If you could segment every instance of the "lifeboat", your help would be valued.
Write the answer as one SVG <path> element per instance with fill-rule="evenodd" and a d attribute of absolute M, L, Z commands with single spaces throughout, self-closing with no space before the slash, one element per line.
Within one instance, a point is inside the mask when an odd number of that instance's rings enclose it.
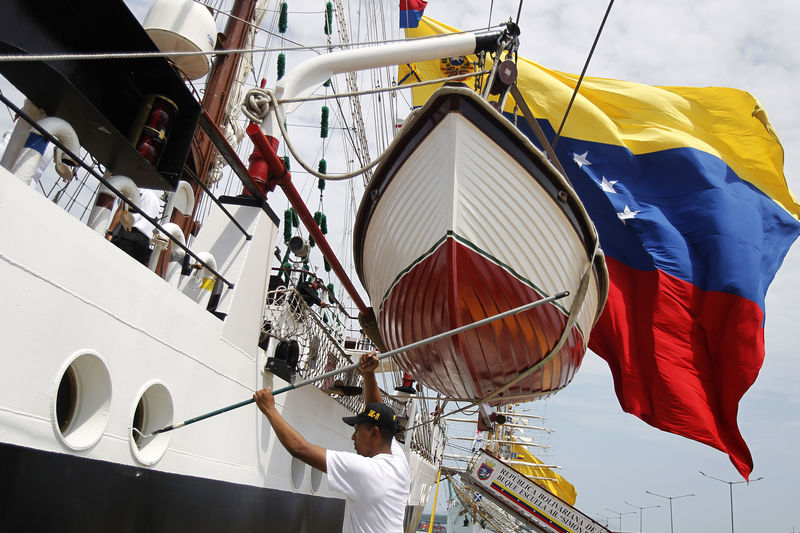
<path fill-rule="evenodd" d="M 398 365 L 420 382 L 452 398 L 487 400 L 490 405 L 523 402 L 546 396 L 570 383 L 585 354 L 590 331 L 603 309 L 608 291 L 608 273 L 595 229 L 572 187 L 537 148 L 495 109 L 468 88 L 444 86 L 407 121 L 368 185 L 358 212 L 354 230 L 354 254 L 357 273 L 372 302 L 383 347 L 394 349 L 567 290 L 567 297 L 396 356 Z"/>

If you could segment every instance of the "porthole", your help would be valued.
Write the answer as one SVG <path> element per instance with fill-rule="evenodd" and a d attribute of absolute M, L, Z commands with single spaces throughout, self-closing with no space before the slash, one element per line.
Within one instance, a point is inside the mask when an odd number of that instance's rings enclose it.
<path fill-rule="evenodd" d="M 53 397 L 51 413 L 55 434 L 65 446 L 73 450 L 85 450 L 97 443 L 102 436 L 109 418 L 112 386 L 109 372 L 103 360 L 95 352 L 83 352 L 74 356 L 60 374 L 57 388 Z"/>
<path fill-rule="evenodd" d="M 56 403 L 56 419 L 59 431 L 63 434 L 67 431 L 74 417 L 77 405 L 77 384 L 74 371 L 71 366 L 66 369 L 63 375 L 58 389 Z"/>
<path fill-rule="evenodd" d="M 292 485 L 295 490 L 299 490 L 301 487 L 305 476 L 306 466 L 307 466 L 304 462 L 299 459 L 292 457 L 291 462 L 291 477 Z"/>
<path fill-rule="evenodd" d="M 155 382 L 148 385 L 140 395 L 131 417 L 130 446 L 135 459 L 145 465 L 153 465 L 162 458 L 167 449 L 170 437 L 169 433 L 163 433 L 150 437 L 151 433 L 173 423 L 173 404 L 171 395 L 165 385 L 159 382 Z"/>
<path fill-rule="evenodd" d="M 311 483 L 311 489 L 314 493 L 318 492 L 321 486 L 323 477 L 323 473 L 315 468 L 311 468 L 311 473 L 310 477 Z"/>

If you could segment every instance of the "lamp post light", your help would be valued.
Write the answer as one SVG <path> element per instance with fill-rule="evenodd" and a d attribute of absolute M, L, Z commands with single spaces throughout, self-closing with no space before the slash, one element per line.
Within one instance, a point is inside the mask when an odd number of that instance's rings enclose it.
<path fill-rule="evenodd" d="M 622 516 L 625 515 L 630 514 L 634 514 L 635 512 L 636 511 L 624 512 L 620 512 L 613 510 L 609 508 L 605 508 L 606 510 L 618 515 L 619 521 L 619 528 L 621 532 L 623 530 L 622 525 Z"/>
<path fill-rule="evenodd" d="M 642 521 L 643 509 L 657 508 L 661 506 L 659 505 L 647 506 L 645 507 L 637 506 L 626 501 L 625 502 L 626 504 L 639 509 L 640 518 L 640 522 L 639 533 L 642 533 L 643 528 Z"/>
<path fill-rule="evenodd" d="M 664 498 L 669 500 L 670 514 L 670 528 L 671 533 L 674 533 L 673 523 L 673 519 L 672 500 L 687 497 L 695 496 L 695 493 L 681 495 L 677 496 L 666 496 L 655 493 L 648 490 L 645 490 L 646 493 L 663 498 Z"/>
<path fill-rule="evenodd" d="M 730 502 L 731 526 L 731 533 L 734 533 L 734 524 L 733 501 L 733 496 L 732 489 L 733 485 L 743 483 L 749 483 L 748 480 L 733 481 L 729 481 L 723 480 L 707 474 L 701 471 L 699 471 L 700 474 L 711 479 L 724 483 L 729 484 Z M 762 476 L 750 481 L 749 482 L 755 482 L 763 479 L 763 476 Z"/>

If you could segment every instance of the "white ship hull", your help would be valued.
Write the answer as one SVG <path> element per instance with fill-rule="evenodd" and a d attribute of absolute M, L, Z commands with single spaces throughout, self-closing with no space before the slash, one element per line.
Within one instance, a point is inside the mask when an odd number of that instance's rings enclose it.
<path fill-rule="evenodd" d="M 276 227 L 260 208 L 228 206 L 254 239 L 231 238 L 220 218 L 212 213 L 194 246 L 214 252 L 221 274 L 236 286 L 221 299 L 217 310 L 228 314 L 224 322 L 197 303 L 204 291 L 188 281 L 178 290 L 4 170 L 0 171 L 0 274 L 3 369 L 0 394 L 0 455 L 14 482 L 4 487 L 0 529 L 24 527 L 28 519 L 45 528 L 68 523 L 76 530 L 106 529 L 111 518 L 133 514 L 138 518 L 118 524 L 117 530 L 234 530 L 264 526 L 273 531 L 333 531 L 340 530 L 346 501 L 329 489 L 325 475 L 292 458 L 278 442 L 264 416 L 252 405 L 136 443 L 131 430 L 135 422 L 146 432 L 249 398 L 258 388 L 287 384 L 263 370 L 267 354 L 257 347 Z M 283 414 L 309 441 L 331 449 L 352 450 L 351 428 L 339 421 L 351 411 L 316 387 L 310 386 L 276 397 Z M 409 457 L 414 477 L 408 513 L 425 504 L 437 468 L 413 452 Z M 58 392 L 68 368 L 72 368 L 77 406 L 67 431 L 59 429 Z"/>

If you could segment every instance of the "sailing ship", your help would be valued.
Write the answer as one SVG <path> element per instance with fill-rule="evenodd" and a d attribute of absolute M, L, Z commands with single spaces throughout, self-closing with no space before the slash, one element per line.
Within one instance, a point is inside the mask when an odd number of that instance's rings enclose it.
<path fill-rule="evenodd" d="M 280 218 L 254 184 L 249 171 L 228 140 L 236 137 L 224 128 L 240 122 L 239 101 L 227 97 L 238 90 L 249 65 L 221 52 L 203 86 L 201 102 L 192 80 L 206 73 L 217 41 L 216 23 L 205 7 L 193 2 L 160 0 L 145 19 L 148 34 L 124 3 L 79 1 L 35 11 L 19 0 L 4 5 L 1 53 L 19 56 L 54 53 L 81 57 L 3 61 L 0 72 L 22 95 L 14 103 L 13 88 L 4 88 L 3 102 L 18 118 L 0 169 L 0 268 L 4 280 L 2 306 L 4 376 L 0 392 L 0 454 L 5 474 L 0 530 L 217 530 L 329 531 L 341 529 L 346 501 L 329 489 L 324 474 L 291 457 L 276 440 L 263 416 L 251 407 L 185 429 L 154 434 L 160 428 L 251 396 L 255 389 L 285 387 L 293 379 L 308 379 L 351 364 L 373 344 L 346 324 L 347 309 L 314 311 L 291 289 L 300 278 L 317 276 L 298 249 L 275 260 Z M 338 420 L 361 409 L 358 372 L 344 373 L 277 398 L 283 413 L 310 441 L 330 449 L 352 449 L 351 429 Z M 413 531 L 429 495 L 441 457 L 443 428 L 405 392 L 392 391 L 396 372 L 383 379 L 387 400 L 409 428 L 402 436 L 412 473 L 405 528 Z M 155 226 L 149 264 L 140 264 L 104 238 L 117 201 Z M 266 10 L 245 0 L 235 2 L 220 46 L 229 49 L 248 48 Z M 56 145 L 56 162 L 68 183 L 46 190 L 36 171 L 48 143 Z M 155 217 L 140 210 L 139 189 L 157 190 L 162 212 Z M 229 179 L 215 186 L 205 178 L 225 167 Z M 169 61 L 153 41 L 171 52 L 181 50 Z M 297 350 L 297 361 L 286 359 L 287 347 Z M 106 57 L 82 57 L 98 51 Z"/>
<path fill-rule="evenodd" d="M 216 23 L 204 6 L 188 0 L 158 0 L 145 19 L 145 31 L 123 2 L 74 2 L 40 13 L 15 0 L 6 7 L 0 50 L 18 58 L 0 63 L 0 72 L 25 98 L 24 105 L 1 99 L 19 118 L 4 153 L 0 184 L 0 262 L 2 266 L 5 380 L 0 395 L 0 453 L 13 481 L 4 487 L 2 528 L 153 530 L 267 529 L 293 531 L 339 530 L 346 502 L 328 488 L 324 475 L 285 453 L 258 411 L 243 409 L 176 431 L 160 431 L 190 417 L 245 398 L 261 387 L 283 388 L 297 378 L 311 379 L 347 366 L 372 347 L 398 348 L 525 303 L 562 293 L 563 300 L 434 345 L 433 350 L 411 350 L 383 367 L 385 395 L 408 429 L 402 435 L 412 474 L 405 529 L 413 532 L 432 489 L 442 457 L 444 420 L 424 402 L 426 386 L 442 397 L 497 405 L 545 396 L 567 385 L 579 366 L 591 328 L 604 303 L 608 277 L 594 229 L 573 190 L 552 163 L 481 97 L 462 87 L 446 87 L 407 120 L 368 183 L 355 223 L 355 267 L 371 300 L 366 305 L 325 239 L 324 216 L 311 216 L 277 150 L 286 134 L 285 112 L 339 74 L 354 88 L 353 71 L 476 53 L 497 58 L 490 79 L 504 79 L 499 55 L 512 52 L 518 31 L 513 24 L 498 30 L 323 54 L 282 74 L 274 89 L 246 96 L 252 153 L 246 166 L 235 146 L 244 134 L 239 108 L 249 65 L 221 52 L 197 96 L 194 81 L 207 74 L 215 45 L 223 52 L 251 48 L 266 8 L 246 0 L 234 1 L 224 34 L 216 37 Z M 333 422 L 359 409 L 359 374 L 345 371 L 277 399 L 283 413 L 307 439 L 328 449 L 350 449 L 350 428 Z M 149 264 L 141 265 L 105 239 L 116 203 L 154 225 Z M 309 262 L 312 241 L 347 293 L 329 291 L 339 311 L 315 311 L 291 287 L 317 273 Z M 44 195 L 35 171 L 49 142 L 55 145 L 54 162 L 68 185 Z M 512 209 L 495 209 L 502 196 L 526 200 L 518 209 L 537 214 L 522 231 Z M 325 29 L 330 48 L 334 13 L 344 42 L 347 21 L 339 1 L 325 10 Z M 157 190 L 162 196 L 162 212 L 152 217 L 140 208 L 139 189 Z M 285 212 L 282 248 L 273 191 L 280 186 L 294 206 Z M 480 161 L 470 161 L 471 147 L 496 143 Z M 341 300 L 352 300 L 363 329 L 347 329 L 352 309 Z M 368 160 L 364 130 L 358 130 L 355 154 Z M 64 192 L 78 181 L 68 167 L 79 168 L 82 185 L 65 201 Z M 350 94 L 357 123 L 361 121 L 354 92 Z M 438 213 L 434 220 L 423 221 L 426 210 Z M 279 29 L 284 6 L 275 11 Z M 421 399 L 412 399 L 414 379 Z"/>
<path fill-rule="evenodd" d="M 476 421 L 468 418 L 449 418 L 450 427 L 445 455 L 447 506 L 447 531 L 469 533 L 520 531 L 547 531 L 560 530 L 547 520 L 556 518 L 552 508 L 542 514 L 521 512 L 502 497 L 497 496 L 500 492 L 487 489 L 479 483 L 489 477 L 480 473 L 478 453 L 488 452 L 496 463 L 502 462 L 507 470 L 517 477 L 519 484 L 515 486 L 515 494 L 520 498 L 526 484 L 561 503 L 565 509 L 577 512 L 574 507 L 577 496 L 576 488 L 557 472 L 562 466 L 544 463 L 538 456 L 550 448 L 549 437 L 555 429 L 546 425 L 546 418 L 540 409 L 532 410 L 533 406 L 542 407 L 538 402 L 522 405 L 507 405 L 497 410 L 504 422 L 489 430 L 463 431 L 463 428 L 475 428 Z M 479 471 L 478 479 L 470 478 L 468 472 Z M 596 531 L 605 531 L 597 526 Z"/>

